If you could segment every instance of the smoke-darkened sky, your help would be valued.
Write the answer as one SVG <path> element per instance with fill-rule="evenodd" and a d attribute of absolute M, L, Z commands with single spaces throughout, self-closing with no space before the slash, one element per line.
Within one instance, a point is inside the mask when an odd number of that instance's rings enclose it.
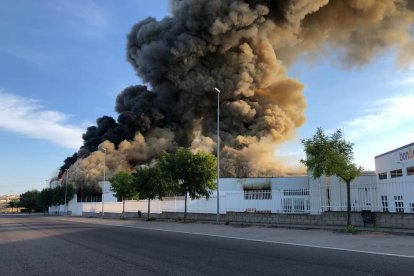
<path fill-rule="evenodd" d="M 44 1 L 35 5 L 25 1 L 1 2 L 0 7 L 2 42 L 0 46 L 0 152 L 0 194 L 19 193 L 31 188 L 42 188 L 55 170 L 82 145 L 81 134 L 101 116 L 108 115 L 118 119 L 118 112 L 133 108 L 141 110 L 147 107 L 128 107 L 127 102 L 115 104 L 117 95 L 129 86 L 150 83 L 150 88 L 163 92 L 167 83 L 178 81 L 182 87 L 176 86 L 168 91 L 184 91 L 181 101 L 197 100 L 196 110 L 186 110 L 186 114 L 174 111 L 179 102 L 169 110 L 164 106 L 161 112 L 167 122 L 159 123 L 159 127 L 179 122 L 190 125 L 204 109 L 212 109 L 211 120 L 205 120 L 199 141 L 207 147 L 211 144 L 207 137 L 215 138 L 213 132 L 214 106 L 199 100 L 207 100 L 199 95 L 184 96 L 191 90 L 206 92 L 200 85 L 208 85 L 212 77 L 234 76 L 247 68 L 250 49 L 261 58 L 267 54 L 266 45 L 248 39 L 242 48 L 244 55 L 234 56 L 232 36 L 225 32 L 234 25 L 258 24 L 261 32 L 272 31 L 272 26 L 262 26 L 260 16 L 281 16 L 258 8 L 252 9 L 251 16 L 256 17 L 256 23 L 244 21 L 229 23 L 226 14 L 221 14 L 220 21 L 211 22 L 210 37 L 204 40 L 220 48 L 207 50 L 207 59 L 189 59 L 185 66 L 178 64 L 170 57 L 160 55 L 147 48 L 138 60 L 134 72 L 134 59 L 130 50 L 129 64 L 126 57 L 127 39 L 133 25 L 152 15 L 158 23 L 169 13 L 168 1 L 126 1 L 122 8 L 114 2 L 99 3 L 94 1 Z M 303 42 L 294 50 L 282 46 L 295 39 L 282 34 L 267 40 L 274 41 L 282 38 L 287 40 L 272 42 L 280 48 L 275 58 L 287 65 L 287 73 L 280 72 L 278 81 L 286 77 L 292 84 L 301 83 L 297 88 L 287 85 L 291 89 L 303 91 L 306 108 L 296 100 L 292 115 L 276 111 L 280 119 L 287 115 L 292 127 L 281 124 L 282 118 L 275 124 L 265 126 L 249 119 L 249 110 L 261 111 L 253 101 L 263 105 L 273 102 L 271 98 L 252 99 L 250 90 L 268 88 L 265 68 L 255 80 L 237 78 L 232 84 L 221 81 L 212 84 L 228 90 L 227 103 L 223 110 L 232 110 L 228 116 L 241 117 L 243 124 L 235 124 L 236 119 L 223 120 L 223 136 L 231 147 L 224 156 L 230 159 L 236 155 L 244 160 L 237 150 L 252 142 L 253 132 L 260 133 L 260 138 L 269 136 L 278 141 L 285 141 L 285 137 L 269 130 L 274 126 L 277 130 L 283 125 L 291 142 L 281 144 L 276 150 L 278 159 L 290 165 L 303 156 L 298 139 L 311 136 L 318 125 L 328 130 L 344 128 L 346 138 L 355 143 L 355 162 L 369 169 L 373 169 L 373 156 L 411 142 L 414 132 L 410 126 L 414 116 L 413 71 L 409 69 L 409 61 L 393 43 L 402 39 L 395 28 L 387 27 L 397 23 L 390 19 L 382 27 L 372 24 L 382 15 L 388 1 L 383 1 L 384 5 L 367 13 L 369 32 L 373 38 L 366 37 L 350 9 L 337 5 L 322 11 L 329 14 L 341 10 L 342 21 L 318 20 L 317 16 L 309 16 L 302 34 Z M 175 57 L 191 55 L 196 58 L 205 54 L 196 40 L 183 36 L 181 45 L 176 37 L 150 37 L 150 29 L 146 27 L 147 36 L 141 31 L 141 40 L 158 41 L 158 47 L 162 47 L 162 41 L 175 42 Z M 174 127 L 174 132 L 160 134 L 160 130 L 153 131 L 150 137 L 166 137 L 166 142 L 181 134 L 180 143 L 194 142 Z M 320 43 L 330 30 L 327 26 L 353 31 L 352 36 L 337 32 L 328 44 Z M 177 72 L 163 71 L 155 61 L 159 59 L 177 66 Z M 169 30 L 169 36 L 192 33 L 169 28 L 167 22 L 156 28 Z M 153 122 L 161 119 L 153 107 L 144 112 Z M 141 117 L 132 122 L 144 132 L 147 118 Z M 218 69 L 206 79 L 195 73 L 211 68 Z M 290 28 L 295 28 L 294 16 L 277 21 L 286 21 Z M 187 65 L 192 67 L 194 76 L 182 77 Z M 141 138 L 135 136 L 135 142 L 123 145 L 126 152 Z M 225 69 L 221 64 L 223 57 L 228 64 L 239 64 Z M 126 112 L 121 120 L 132 123 Z M 244 10 L 241 6 L 228 8 L 234 11 Z M 281 69 L 276 65 L 268 64 L 272 70 Z M 234 93 L 243 90 L 244 95 L 236 97 Z M 167 95 L 157 105 L 169 100 Z M 265 153 L 272 152 L 275 148 L 269 147 Z M 298 57 L 304 50 L 307 55 Z M 184 44 L 194 40 L 194 45 Z M 194 138 L 193 126 L 190 138 Z M 234 39 L 242 34 L 233 34 Z"/>

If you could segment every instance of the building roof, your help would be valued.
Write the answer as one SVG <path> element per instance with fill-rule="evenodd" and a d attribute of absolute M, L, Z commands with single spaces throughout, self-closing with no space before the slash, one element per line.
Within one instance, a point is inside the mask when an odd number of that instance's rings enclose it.
<path fill-rule="evenodd" d="M 374 157 L 376 158 L 381 157 L 385 155 L 390 154 L 390 153 L 398 151 L 407 147 L 414 146 L 414 142 L 411 143 L 406 145 L 392 150 L 384 153 Z"/>

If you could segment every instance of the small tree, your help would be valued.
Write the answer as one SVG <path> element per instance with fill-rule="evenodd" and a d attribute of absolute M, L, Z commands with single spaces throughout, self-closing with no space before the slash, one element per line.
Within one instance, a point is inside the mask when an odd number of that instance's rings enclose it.
<path fill-rule="evenodd" d="M 67 183 L 65 187 L 65 192 L 63 200 L 64 203 L 66 201 L 65 211 L 67 210 L 68 203 L 74 198 L 75 192 L 75 188 L 73 184 L 69 183 Z M 65 194 L 66 196 L 66 200 L 65 199 Z M 65 215 L 67 215 L 66 213 Z"/>
<path fill-rule="evenodd" d="M 347 191 L 347 226 L 351 226 L 351 208 L 350 185 L 353 180 L 360 175 L 362 171 L 362 167 L 358 167 L 352 162 L 353 158 L 353 144 L 344 140 L 341 130 L 338 130 L 330 136 L 325 135 L 322 128 L 318 128 L 316 133 L 311 139 L 302 139 L 301 141 L 304 146 L 306 155 L 306 160 L 300 160 L 300 162 L 306 165 L 315 179 L 320 177 L 323 175 L 330 176 L 334 175 L 346 183 Z"/>
<path fill-rule="evenodd" d="M 151 219 L 150 218 L 150 201 L 156 198 L 162 199 L 169 189 L 168 185 L 170 183 L 167 178 L 168 176 L 164 174 L 159 165 L 158 164 L 152 167 L 143 167 L 137 168 L 133 174 L 133 181 L 135 189 L 138 194 L 140 199 L 148 199 L 148 205 L 147 220 Z"/>
<path fill-rule="evenodd" d="M 57 206 L 58 206 L 58 215 L 60 212 L 60 205 L 64 205 L 65 201 L 65 186 L 56 186 L 56 187 L 52 189 L 52 205 Z"/>
<path fill-rule="evenodd" d="M 12 209 L 12 212 L 14 212 L 14 208 L 16 208 L 16 211 L 19 206 L 20 208 L 20 201 L 17 199 L 13 199 L 8 202 L 8 207 Z"/>
<path fill-rule="evenodd" d="M 40 209 L 39 204 L 39 198 L 40 192 L 37 190 L 31 190 L 33 191 L 28 191 L 20 195 L 20 198 L 21 206 L 28 209 L 29 214 L 33 211 Z"/>
<path fill-rule="evenodd" d="M 125 218 L 125 199 L 130 198 L 131 198 L 136 195 L 135 187 L 132 181 L 132 175 L 125 171 L 118 171 L 114 176 L 109 179 L 112 185 L 111 190 L 115 192 L 115 196 L 122 199 L 123 205 L 122 217 Z"/>
<path fill-rule="evenodd" d="M 187 196 L 189 195 L 191 199 L 196 199 L 204 196 L 208 199 L 213 190 L 217 188 L 215 181 L 217 175 L 216 168 L 217 161 L 215 156 L 200 151 L 194 154 L 187 148 L 178 148 L 175 154 L 164 153 L 159 160 L 161 170 L 165 172 L 166 179 L 177 192 L 184 193 L 185 199 L 184 222 L 186 221 L 187 209 Z"/>
<path fill-rule="evenodd" d="M 49 207 L 53 205 L 53 189 L 49 188 L 45 188 L 40 192 L 39 199 L 39 204 L 42 209 L 43 207 L 44 213 L 44 214 L 49 213 L 48 210 Z"/>

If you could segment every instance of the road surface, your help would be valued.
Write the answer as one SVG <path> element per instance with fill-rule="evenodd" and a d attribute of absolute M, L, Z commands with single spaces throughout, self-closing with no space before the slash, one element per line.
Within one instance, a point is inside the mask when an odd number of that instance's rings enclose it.
<path fill-rule="evenodd" d="M 0 216 L 0 275 L 414 275 L 414 257 L 406 256 L 376 254 L 343 250 L 249 240 L 169 231 L 120 226 L 116 226 L 88 223 L 54 217 L 32 216 Z M 163 223 L 167 229 L 169 223 Z M 151 221 L 145 225 L 151 226 Z"/>

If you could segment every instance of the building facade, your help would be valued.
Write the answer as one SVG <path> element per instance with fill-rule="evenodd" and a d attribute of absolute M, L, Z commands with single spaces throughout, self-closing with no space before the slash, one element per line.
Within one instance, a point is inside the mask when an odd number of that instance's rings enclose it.
<path fill-rule="evenodd" d="M 220 195 L 220 213 L 235 212 L 250 212 L 296 214 L 300 213 L 309 214 L 320 214 L 327 211 L 347 211 L 346 184 L 338 178 L 334 176 L 315 179 L 310 175 L 301 176 L 258 178 L 222 178 L 219 185 Z M 351 210 L 357 212 L 367 210 L 374 212 L 407 213 L 414 213 L 414 143 L 401 147 L 375 157 L 376 171 L 365 171 L 351 183 Z M 120 213 L 123 205 L 113 195 L 110 182 L 106 181 L 99 184 L 104 193 L 95 199 L 75 198 L 69 203 L 68 210 L 77 215 L 81 215 L 83 211 L 89 213 L 110 212 Z M 195 213 L 217 213 L 217 194 L 214 190 L 209 199 L 203 198 L 195 200 L 188 199 L 188 211 Z M 156 213 L 165 212 L 182 212 L 184 208 L 184 197 L 169 197 L 162 200 L 153 200 L 151 210 Z M 147 202 L 129 200 L 126 205 L 127 211 L 134 212 L 139 211 L 146 212 Z M 103 196 L 104 204 L 100 203 Z"/>
<path fill-rule="evenodd" d="M 409 213 L 414 212 L 414 143 L 409 144 L 404 146 L 384 153 L 375 157 L 375 162 L 377 177 L 377 188 L 381 203 L 382 211 L 386 212 Z"/>

